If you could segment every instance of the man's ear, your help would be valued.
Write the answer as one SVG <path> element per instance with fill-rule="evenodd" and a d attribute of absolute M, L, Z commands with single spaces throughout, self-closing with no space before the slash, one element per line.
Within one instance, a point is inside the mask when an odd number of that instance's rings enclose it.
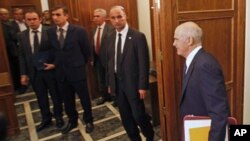
<path fill-rule="evenodd" d="M 188 45 L 190 45 L 190 46 L 194 44 L 194 38 L 192 37 L 188 37 L 187 42 L 188 40 Z"/>

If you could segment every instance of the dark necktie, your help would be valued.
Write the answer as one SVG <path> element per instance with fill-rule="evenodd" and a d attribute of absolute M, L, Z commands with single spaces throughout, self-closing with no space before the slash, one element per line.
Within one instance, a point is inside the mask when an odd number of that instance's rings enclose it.
<path fill-rule="evenodd" d="M 37 36 L 38 31 L 36 30 L 31 31 L 34 33 L 34 37 L 33 46 L 33 53 L 36 53 L 38 51 L 39 47 L 39 43 L 38 34 Z"/>
<path fill-rule="evenodd" d="M 116 65 L 117 69 L 117 74 L 120 74 L 121 68 L 121 42 L 122 44 L 121 35 L 123 34 L 119 33 L 118 32 L 118 36 L 117 51 Z"/>
<path fill-rule="evenodd" d="M 98 28 L 96 40 L 96 54 L 98 55 L 100 51 L 100 34 L 101 28 Z"/>
<path fill-rule="evenodd" d="M 59 39 L 60 47 L 63 48 L 64 42 L 64 34 L 63 36 L 64 29 L 60 28 L 59 29 Z"/>
<path fill-rule="evenodd" d="M 184 61 L 183 68 L 183 86 L 186 80 L 186 76 L 188 76 L 186 74 L 187 66 L 185 62 Z"/>

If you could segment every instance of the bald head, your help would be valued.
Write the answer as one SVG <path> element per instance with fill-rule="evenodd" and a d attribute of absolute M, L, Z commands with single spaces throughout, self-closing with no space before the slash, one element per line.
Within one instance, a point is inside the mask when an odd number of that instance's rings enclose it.
<path fill-rule="evenodd" d="M 125 11 L 123 7 L 121 6 L 114 6 L 110 9 L 109 18 L 110 16 L 110 20 L 112 24 L 116 29 L 119 33 L 122 29 L 123 30 L 127 23 L 127 19 Z"/>
<path fill-rule="evenodd" d="M 9 17 L 9 11 L 8 10 L 4 8 L 0 8 L 0 20 L 4 22 L 8 21 Z"/>
<path fill-rule="evenodd" d="M 194 39 L 194 43 L 197 44 L 201 44 L 202 35 L 202 33 L 203 35 L 202 30 L 196 23 L 192 22 L 186 22 L 181 24 L 176 28 L 175 33 L 175 34 L 184 39 L 190 38 L 190 37 Z"/>

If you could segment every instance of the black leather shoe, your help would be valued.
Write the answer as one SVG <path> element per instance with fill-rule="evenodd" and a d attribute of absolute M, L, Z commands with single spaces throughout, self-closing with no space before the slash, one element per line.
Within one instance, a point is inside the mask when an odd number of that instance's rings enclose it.
<path fill-rule="evenodd" d="M 117 102 L 115 100 L 112 104 L 112 106 L 117 107 Z"/>
<path fill-rule="evenodd" d="M 87 123 L 86 126 L 86 133 L 90 133 L 94 130 L 94 126 L 93 123 Z"/>
<path fill-rule="evenodd" d="M 58 118 L 57 120 L 56 118 L 56 127 L 58 128 L 62 128 L 64 124 L 64 120 L 62 118 Z"/>
<path fill-rule="evenodd" d="M 50 126 L 51 124 L 52 126 L 52 122 L 50 121 L 43 121 L 37 126 L 36 131 L 38 132 L 44 129 L 45 128 Z"/>
<path fill-rule="evenodd" d="M 96 100 L 96 105 L 100 105 L 105 103 L 106 99 L 105 101 L 105 98 L 101 97 Z"/>
<path fill-rule="evenodd" d="M 63 128 L 61 132 L 62 134 L 66 134 L 72 130 L 73 129 L 77 127 L 77 123 L 73 123 L 69 122 L 68 123 L 66 126 L 66 127 Z"/>

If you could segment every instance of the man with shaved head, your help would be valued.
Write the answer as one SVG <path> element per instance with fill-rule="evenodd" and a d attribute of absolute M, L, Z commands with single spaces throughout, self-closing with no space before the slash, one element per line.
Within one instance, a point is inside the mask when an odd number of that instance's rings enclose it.
<path fill-rule="evenodd" d="M 177 54 L 185 58 L 186 60 L 184 64 L 182 94 L 180 101 L 180 114 L 181 120 L 187 115 L 204 116 L 208 116 L 212 119 L 208 140 L 211 141 L 224 141 L 225 137 L 227 121 L 229 114 L 229 108 L 223 73 L 221 67 L 219 63 L 212 55 L 208 53 L 203 49 L 202 42 L 202 30 L 196 23 L 192 22 L 185 22 L 177 27 L 175 31 L 173 44 L 177 50 Z"/>
<path fill-rule="evenodd" d="M 149 55 L 147 42 L 144 34 L 130 27 L 127 22 L 127 17 L 124 8 L 120 6 L 115 6 L 111 8 L 109 15 L 111 23 L 115 27 L 116 31 L 112 33 L 109 39 L 108 44 L 109 42 L 107 54 L 108 58 L 108 80 L 109 92 L 116 94 L 116 99 L 119 110 L 121 117 L 122 123 L 129 137 L 133 141 L 141 141 L 138 126 L 140 127 L 142 133 L 146 138 L 147 141 L 153 141 L 154 135 L 153 128 L 151 124 L 149 115 L 145 112 L 144 99 L 146 97 L 149 84 L 148 71 L 149 73 Z"/>

